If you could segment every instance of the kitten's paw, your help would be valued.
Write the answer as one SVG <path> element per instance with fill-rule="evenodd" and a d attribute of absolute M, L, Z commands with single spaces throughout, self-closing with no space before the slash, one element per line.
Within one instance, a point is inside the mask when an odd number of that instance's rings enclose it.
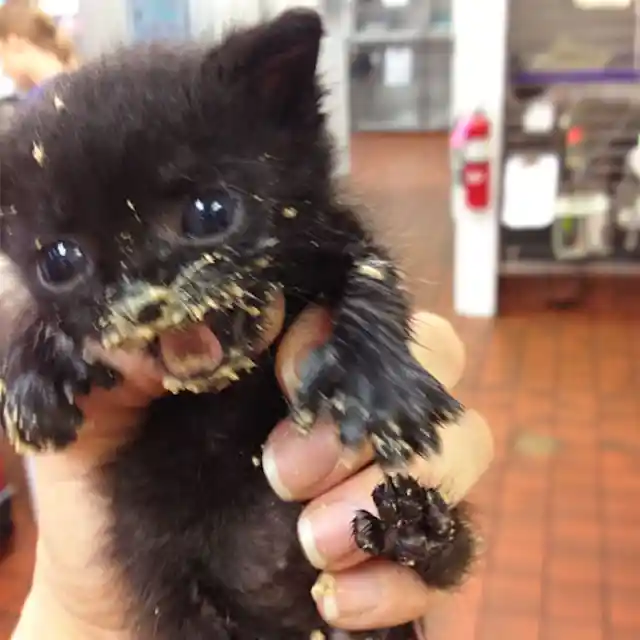
<path fill-rule="evenodd" d="M 12 446 L 19 452 L 60 449 L 74 441 L 79 427 L 82 422 L 82 416 L 79 410 L 53 382 L 33 372 L 28 372 L 5 382 L 0 403 L 2 425 Z"/>
<path fill-rule="evenodd" d="M 0 422 L 11 444 L 19 451 L 34 451 L 55 450 L 63 448 L 76 440 L 78 430 L 84 420 L 82 414 L 75 404 L 75 396 L 87 394 L 94 385 L 109 389 L 119 381 L 119 374 L 100 364 L 89 364 L 79 360 L 68 360 L 60 363 L 59 374 L 53 379 L 44 376 L 35 371 L 28 371 L 13 378 L 9 376 L 2 381 L 0 389 Z"/>
<path fill-rule="evenodd" d="M 464 506 L 449 506 L 438 490 L 422 487 L 414 478 L 398 474 L 388 477 L 374 489 L 373 498 L 379 517 L 363 510 L 356 513 L 353 523 L 353 536 L 358 547 L 372 556 L 383 557 L 415 570 L 429 587 L 447 589 L 459 585 L 467 574 L 476 551 L 476 540 Z"/>
<path fill-rule="evenodd" d="M 62 385 L 62 389 L 65 395 L 71 401 L 77 395 L 87 395 L 93 387 L 98 387 L 109 391 L 122 381 L 122 375 L 117 371 L 99 362 L 89 363 L 82 359 L 73 357 L 63 363 L 59 363 L 58 368 L 61 372 L 61 375 L 65 381 Z"/>
<path fill-rule="evenodd" d="M 403 343 L 396 348 L 387 345 L 380 349 L 359 345 L 336 344 L 330 342 L 310 354 L 294 407 L 293 416 L 298 425 L 308 430 L 322 411 L 328 410 L 338 424 L 342 441 L 349 446 L 359 447 L 367 438 L 371 441 L 379 461 L 386 466 L 403 465 L 414 453 L 425 456 L 440 449 L 440 439 L 436 427 L 457 415 L 463 408 L 440 383 L 418 364 Z"/>

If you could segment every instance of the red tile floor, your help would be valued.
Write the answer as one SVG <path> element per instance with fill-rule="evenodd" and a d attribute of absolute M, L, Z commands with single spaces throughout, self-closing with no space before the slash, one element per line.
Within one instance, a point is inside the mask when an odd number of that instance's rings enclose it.
<path fill-rule="evenodd" d="M 640 388 L 640 341 L 636 336 L 640 321 L 640 283 L 632 280 L 593 280 L 583 302 L 574 310 L 558 311 L 548 308 L 549 295 L 564 282 L 511 280 L 501 287 L 501 316 L 495 320 L 452 319 L 468 347 L 468 367 L 458 395 L 488 418 L 495 432 L 497 450 L 496 463 L 472 494 L 487 546 L 473 578 L 458 595 L 446 599 L 428 621 L 431 640 L 640 640 L 640 452 L 639 403 L 634 392 Z M 367 135 L 354 139 L 354 176 L 358 191 L 374 204 L 375 219 L 405 261 L 420 305 L 451 317 L 451 228 L 448 215 L 448 168 L 445 139 L 432 137 Z M 23 498 L 17 506 L 18 528 L 14 553 L 0 564 L 0 640 L 7 639 L 28 586 L 35 536 Z M 15 461 L 7 455 L 10 467 L 16 469 Z"/>

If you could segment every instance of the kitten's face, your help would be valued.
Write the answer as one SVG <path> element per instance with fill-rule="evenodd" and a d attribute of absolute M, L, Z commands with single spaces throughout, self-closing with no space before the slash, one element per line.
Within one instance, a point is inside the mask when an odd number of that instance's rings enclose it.
<path fill-rule="evenodd" d="M 2 248 L 19 268 L 42 314 L 77 340 L 93 336 L 109 346 L 152 341 L 159 331 L 205 318 L 239 345 L 246 336 L 247 318 L 259 316 L 271 290 L 263 283 L 278 251 L 278 240 L 291 231 L 291 214 L 297 202 L 327 188 L 329 170 L 314 74 L 322 28 L 315 14 L 290 11 L 269 24 L 234 35 L 215 50 L 181 50 L 153 47 L 121 52 L 54 81 L 39 98 L 23 107 L 11 131 L 0 142 L 0 198 L 3 214 Z"/>

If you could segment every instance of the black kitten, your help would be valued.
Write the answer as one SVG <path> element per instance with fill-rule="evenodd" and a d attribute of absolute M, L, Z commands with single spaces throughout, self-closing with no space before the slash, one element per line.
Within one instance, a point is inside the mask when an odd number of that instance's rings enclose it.
<path fill-rule="evenodd" d="M 33 300 L 17 322 L 3 361 L 2 415 L 5 432 L 17 448 L 39 450 L 64 447 L 75 441 L 82 418 L 73 399 L 95 385 L 112 386 L 118 376 L 87 356 L 86 341 L 93 338 L 108 347 L 146 346 L 159 359 L 158 334 L 171 328 L 202 337 L 202 319 L 221 341 L 226 361 L 213 372 L 193 363 L 164 363 L 170 395 L 153 403 L 139 432 L 104 468 L 101 483 L 113 509 L 110 549 L 131 593 L 131 617 L 140 637 L 170 640 L 307 640 L 314 631 L 330 638 L 409 638 L 409 627 L 351 635 L 328 628 L 320 618 L 309 592 L 318 576 L 303 557 L 294 532 L 301 506 L 278 501 L 253 461 L 273 426 L 290 411 L 273 376 L 273 350 L 258 356 L 253 348 L 261 334 L 264 311 L 279 291 L 286 297 L 286 326 L 312 301 L 333 309 L 333 338 L 310 357 L 293 413 L 301 428 L 310 429 L 320 411 L 332 414 L 344 443 L 355 448 L 368 438 L 385 467 L 401 465 L 414 453 L 425 455 L 440 449 L 436 426 L 459 412 L 461 406 L 409 355 L 408 307 L 393 264 L 371 237 L 354 211 L 338 201 L 332 179 L 331 146 L 326 133 L 316 68 L 323 27 L 316 13 L 295 9 L 257 27 L 233 33 L 213 49 L 154 46 L 124 50 L 55 80 L 36 101 L 25 105 L 0 144 L 0 196 L 3 215 L 2 248 L 17 268 Z M 373 494 L 379 514 L 354 513 L 354 537 L 361 549 L 411 567 L 430 585 L 447 589 L 459 583 L 473 555 L 473 535 L 461 509 L 449 507 L 435 489 L 425 489 L 406 476 L 390 476 Z"/>

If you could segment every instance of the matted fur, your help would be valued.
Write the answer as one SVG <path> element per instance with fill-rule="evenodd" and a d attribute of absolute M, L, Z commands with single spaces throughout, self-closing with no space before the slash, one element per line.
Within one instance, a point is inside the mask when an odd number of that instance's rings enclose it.
<path fill-rule="evenodd" d="M 346 446 L 358 446 L 368 437 L 382 465 L 400 466 L 414 453 L 425 455 L 440 448 L 436 426 L 460 411 L 460 405 L 410 356 L 409 307 L 392 260 L 374 239 L 355 210 L 339 201 L 332 179 L 332 146 L 327 136 L 316 67 L 323 26 L 314 11 L 294 10 L 253 28 L 236 31 L 212 48 L 151 45 L 121 50 L 54 80 L 16 115 L 12 128 L 0 138 L 0 190 L 2 249 L 13 264 L 26 306 L 16 297 L 14 321 L 3 311 L 14 330 L 3 354 L 3 391 L 0 397 L 3 425 L 15 447 L 60 449 L 72 444 L 83 422 L 74 395 L 117 382 L 117 374 L 87 359 L 83 346 L 89 337 L 109 346 L 146 345 L 158 358 L 157 334 L 169 326 L 186 327 L 203 318 L 222 342 L 226 358 L 219 370 L 167 383 L 176 393 L 153 402 L 139 431 L 100 471 L 99 484 L 109 502 L 111 523 L 105 549 L 121 572 L 130 594 L 130 619 L 136 638 L 170 640 L 307 640 L 315 630 L 329 637 L 401 640 L 412 637 L 412 626 L 358 634 L 335 631 L 323 622 L 309 593 L 319 573 L 305 560 L 295 535 L 301 505 L 279 501 L 254 462 L 274 425 L 290 413 L 302 428 L 311 429 L 318 414 L 331 413 Z M 435 488 L 424 488 L 404 475 L 391 475 L 373 492 L 378 514 L 354 513 L 353 533 L 356 543 L 370 554 L 409 566 L 428 584 L 445 589 L 458 585 L 474 553 L 473 538 L 464 507 L 449 507 Z M 283 398 L 273 371 L 274 349 L 259 355 L 252 349 L 262 330 L 261 318 L 277 290 L 286 296 L 286 328 L 308 303 L 325 304 L 333 313 L 333 337 L 310 357 L 293 408 Z M 188 236 L 184 217 L 214 191 L 232 218 L 220 233 Z M 59 247 L 74 246 L 81 258 L 67 280 L 54 286 L 47 269 L 60 263 Z"/>

